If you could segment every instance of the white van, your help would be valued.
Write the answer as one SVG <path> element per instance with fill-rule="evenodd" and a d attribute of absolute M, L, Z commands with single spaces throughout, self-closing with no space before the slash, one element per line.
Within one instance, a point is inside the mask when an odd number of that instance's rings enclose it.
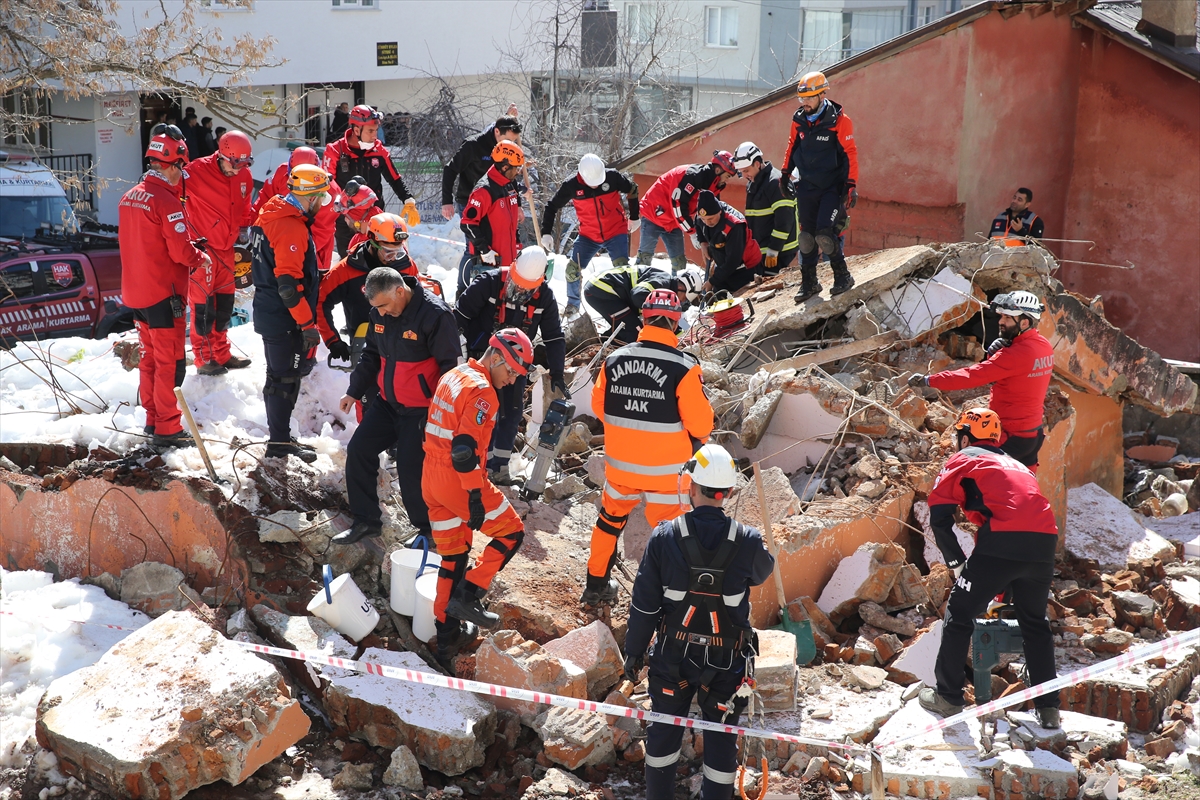
<path fill-rule="evenodd" d="M 59 232 L 74 232 L 78 227 L 77 221 L 63 188 L 50 169 L 33 161 L 30 156 L 0 152 L 0 236 L 17 239 L 32 238 L 40 233 Z"/>

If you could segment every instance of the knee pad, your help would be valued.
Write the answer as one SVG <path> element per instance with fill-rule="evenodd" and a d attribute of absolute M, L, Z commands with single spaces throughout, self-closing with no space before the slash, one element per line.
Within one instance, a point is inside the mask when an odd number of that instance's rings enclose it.
<path fill-rule="evenodd" d="M 299 378 L 295 377 L 277 377 L 268 373 L 263 392 L 264 396 L 279 396 L 286 400 L 294 400 L 299 395 Z"/>
<path fill-rule="evenodd" d="M 816 242 L 812 234 L 805 231 L 800 231 L 798 235 L 798 243 L 800 251 L 805 254 L 808 254 L 813 252 L 816 246 Z"/>
<path fill-rule="evenodd" d="M 182 359 L 178 359 L 176 362 L 174 377 L 174 385 L 176 388 L 181 387 L 186 375 L 186 369 L 187 363 L 186 358 Z"/>
<path fill-rule="evenodd" d="M 227 330 L 233 313 L 235 296 L 232 294 L 216 294 L 215 312 L 213 326 L 216 331 L 222 332 Z"/>
<path fill-rule="evenodd" d="M 830 255 L 836 252 L 837 248 L 837 234 L 835 230 L 831 228 L 823 228 L 817 232 L 815 240 L 823 254 Z"/>
<path fill-rule="evenodd" d="M 438 570 L 438 574 L 439 578 L 457 582 L 465 573 L 469 560 L 469 550 L 462 553 L 451 555 L 443 555 Z"/>
<path fill-rule="evenodd" d="M 685 268 L 687 263 L 685 256 L 670 257 L 671 268 L 674 273 Z"/>
<path fill-rule="evenodd" d="M 566 282 L 571 283 L 579 281 L 581 278 L 581 271 L 579 265 L 574 259 L 570 259 L 567 264 L 565 271 Z"/>
<path fill-rule="evenodd" d="M 597 521 L 596 526 L 599 530 L 618 538 L 628 521 L 629 515 L 618 516 L 614 516 L 601 509 Z"/>
<path fill-rule="evenodd" d="M 614 258 L 611 263 L 615 267 L 620 267 L 629 265 L 630 261 L 629 257 L 623 257 L 619 258 Z"/>

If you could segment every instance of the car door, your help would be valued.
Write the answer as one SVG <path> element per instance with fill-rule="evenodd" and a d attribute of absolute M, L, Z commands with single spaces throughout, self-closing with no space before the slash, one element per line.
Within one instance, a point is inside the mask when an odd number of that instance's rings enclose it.
<path fill-rule="evenodd" d="M 17 340 L 30 337 L 32 330 L 32 317 L 28 307 L 36 296 L 34 264 L 28 261 L 17 261 L 0 266 L 0 346 L 11 347 Z"/>
<path fill-rule="evenodd" d="M 45 322 L 45 335 L 58 337 L 69 336 L 91 337 L 96 315 L 95 286 L 89 284 L 82 258 L 76 254 L 37 258 L 34 279 L 39 292 L 33 305 L 39 307 L 33 312 Z"/>

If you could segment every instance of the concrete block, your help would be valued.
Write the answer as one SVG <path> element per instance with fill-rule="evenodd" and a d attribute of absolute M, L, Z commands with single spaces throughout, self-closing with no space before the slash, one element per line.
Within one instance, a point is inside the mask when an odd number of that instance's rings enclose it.
<path fill-rule="evenodd" d="M 895 786 L 897 795 L 930 798 L 962 798 L 978 796 L 980 787 L 992 787 L 992 777 L 989 768 L 982 766 L 978 754 L 981 726 L 978 720 L 972 719 L 883 751 L 883 766 L 885 783 Z M 914 734 L 940 718 L 924 710 L 915 699 L 908 702 L 881 726 L 877 739 L 887 739 Z"/>
<path fill-rule="evenodd" d="M 517 631 L 503 630 L 488 636 L 476 653 L 476 678 L 480 681 L 583 699 L 587 699 L 587 676 L 583 668 L 566 659 L 560 659 L 535 642 L 525 640 Z M 494 697 L 495 705 L 518 715 L 524 724 L 531 725 L 536 717 L 545 710 L 543 704 Z"/>
<path fill-rule="evenodd" d="M 840 562 L 837 569 L 818 599 L 817 604 L 836 624 L 855 612 L 862 601 L 882 602 L 886 599 L 904 561 L 903 549 L 890 543 L 871 543 L 863 545 L 853 554 Z"/>
<path fill-rule="evenodd" d="M 1008 720 L 1014 725 L 1019 726 L 1031 736 L 1033 744 L 1039 748 L 1060 751 L 1070 744 L 1084 754 L 1090 753 L 1095 747 L 1101 747 L 1108 758 L 1126 743 L 1129 728 L 1122 722 L 1065 710 L 1060 711 L 1061 727 L 1057 729 L 1048 729 L 1041 727 L 1034 712 L 1010 711 L 1006 713 Z"/>
<path fill-rule="evenodd" d="M 373 764 L 368 763 L 362 764 L 345 763 L 340 771 L 333 779 L 332 786 L 335 790 L 344 789 L 363 791 L 369 790 L 374 787 L 373 774 Z"/>
<path fill-rule="evenodd" d="M 385 785 L 396 786 L 413 791 L 420 791 L 424 789 L 424 783 L 416 757 L 407 746 L 402 745 L 393 751 L 388 767 L 382 777 L 382 781 Z"/>
<path fill-rule="evenodd" d="M 274 667 L 224 638 L 191 614 L 168 612 L 115 645 L 94 664 L 53 681 L 38 706 L 37 733 L 39 744 L 55 753 L 64 772 L 94 788 L 119 797 L 179 799 L 195 788 L 221 780 L 237 785 L 309 733 L 309 720 Z"/>
<path fill-rule="evenodd" d="M 882 687 L 888 676 L 886 670 L 877 667 L 866 665 L 854 666 L 850 671 L 850 679 L 855 683 L 865 689 L 872 690 L 878 689 Z"/>
<path fill-rule="evenodd" d="M 1079 773 L 1074 764 L 1045 749 L 1023 750 L 1014 749 L 1002 752 L 994 759 L 992 783 L 1002 791 L 1007 791 L 1009 796 L 1022 796 L 1021 791 L 1043 798 L 1073 798 L 1077 795 Z"/>
<path fill-rule="evenodd" d="M 1068 490 L 1067 528 L 1065 546 L 1068 552 L 1077 557 L 1094 559 L 1102 565 L 1124 568 L 1128 562 L 1156 558 L 1172 560 L 1175 554 L 1174 545 L 1142 524 L 1137 516 L 1120 500 L 1114 497 L 1094 483 Z"/>
<path fill-rule="evenodd" d="M 153 618 L 159 617 L 169 611 L 183 610 L 191 605 L 187 594 L 198 604 L 203 603 L 188 586 L 183 584 L 184 576 L 181 571 L 169 565 L 157 562 L 144 562 L 123 571 L 121 575 L 121 601 Z"/>
<path fill-rule="evenodd" d="M 911 564 L 904 564 L 901 569 L 893 586 L 883 604 L 884 608 L 889 612 L 907 609 L 926 601 L 927 596 L 919 569 Z"/>
<path fill-rule="evenodd" d="M 762 630 L 757 632 L 759 639 L 759 653 L 755 661 L 755 677 L 758 683 L 757 690 L 763 701 L 763 706 L 768 710 L 794 710 L 796 703 L 797 682 L 799 673 L 796 663 L 796 637 L 787 631 L 777 630 Z"/>
<path fill-rule="evenodd" d="M 620 648 L 613 636 L 611 629 L 599 619 L 543 645 L 543 650 L 550 655 L 581 668 L 586 674 L 587 696 L 593 699 L 599 699 L 620 681 L 623 670 L 623 659 Z"/>
<path fill-rule="evenodd" d="M 348 731 L 351 738 L 360 739 L 373 746 L 394 749 L 403 744 L 410 748 L 420 764 L 447 775 L 459 775 L 484 763 L 485 748 L 493 741 L 496 725 L 496 712 L 493 706 L 472 694 L 387 678 L 379 675 L 352 673 L 333 678 L 325 693 L 325 709 L 334 725 Z M 410 670 L 432 672 L 417 654 L 368 648 L 359 660 Z"/>
<path fill-rule="evenodd" d="M 1200 559 L 1200 514 L 1194 513 L 1176 517 L 1162 518 L 1148 518 L 1135 513 L 1134 518 L 1140 524 L 1150 529 L 1168 541 L 1182 545 L 1184 558 L 1189 560 Z"/>
<path fill-rule="evenodd" d="M 910 641 L 899 657 L 887 669 L 890 679 L 905 686 L 920 681 L 927 686 L 936 686 L 936 679 L 934 670 L 942 636 L 942 621 L 938 620 Z"/>
<path fill-rule="evenodd" d="M 545 800 L 549 798 L 585 796 L 589 789 L 589 785 L 579 778 L 569 772 L 551 767 L 540 781 L 531 785 L 521 796 L 521 800 Z"/>
<path fill-rule="evenodd" d="M 771 521 L 775 524 L 787 517 L 800 512 L 802 503 L 792 487 L 787 475 L 777 466 L 760 471 Z M 727 508 L 734 507 L 733 516 L 744 524 L 764 532 L 764 525 L 755 481 L 751 480 L 735 494 L 737 504 L 727 503 Z"/>
<path fill-rule="evenodd" d="M 302 511 L 283 510 L 259 519 L 258 533 L 260 542 L 289 543 L 301 541 L 296 533 L 309 525 L 306 515 Z"/>
<path fill-rule="evenodd" d="M 904 339 L 910 340 L 929 332 L 939 332 L 962 324 L 986 304 L 986 296 L 967 279 L 959 275 L 947 266 L 931 278 L 910 281 L 883 292 L 867 300 L 866 306 L 883 327 L 899 331 Z"/>
<path fill-rule="evenodd" d="M 882 606 L 875 602 L 865 601 L 858 607 L 858 613 L 863 621 L 877 628 L 895 633 L 905 637 L 915 636 L 916 628 L 913 623 L 907 620 L 892 616 L 885 612 Z"/>
<path fill-rule="evenodd" d="M 277 647 L 309 652 L 320 652 L 338 658 L 353 659 L 358 648 L 323 620 L 312 616 L 292 616 L 274 610 L 262 603 L 253 607 L 249 612 L 268 640 Z M 347 671 L 333 666 L 286 660 L 290 672 L 310 689 L 320 695 L 324 693 L 325 686 L 332 677 L 351 674 Z"/>
<path fill-rule="evenodd" d="M 757 447 L 770 424 L 783 395 L 782 390 L 773 390 L 758 398 L 742 417 L 739 438 L 743 447 L 751 450 Z"/>
<path fill-rule="evenodd" d="M 796 712 L 767 712 L 765 725 L 768 729 L 829 740 L 842 741 L 847 737 L 860 742 L 868 740 L 875 735 L 882 725 L 901 708 L 903 687 L 886 681 L 878 690 L 859 692 L 837 683 L 830 683 L 819 686 L 816 694 L 803 694 Z"/>
<path fill-rule="evenodd" d="M 538 718 L 535 727 L 543 741 L 545 755 L 551 761 L 572 770 L 585 766 L 612 762 L 616 759 L 611 729 L 602 715 L 575 709 L 554 707 Z"/>

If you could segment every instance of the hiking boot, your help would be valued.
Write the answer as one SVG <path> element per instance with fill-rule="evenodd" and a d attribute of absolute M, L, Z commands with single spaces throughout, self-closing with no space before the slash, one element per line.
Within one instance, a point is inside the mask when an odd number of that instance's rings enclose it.
<path fill-rule="evenodd" d="M 521 483 L 520 479 L 511 474 L 509 468 L 506 466 L 503 468 L 489 472 L 489 480 L 496 486 L 513 486 Z"/>
<path fill-rule="evenodd" d="M 160 447 L 167 448 L 190 447 L 195 445 L 195 441 L 187 431 L 181 430 L 175 433 L 163 435 L 154 434 L 152 441 L 155 447 Z"/>
<path fill-rule="evenodd" d="M 855 285 L 855 281 L 848 268 L 844 260 L 836 263 L 832 263 L 832 267 L 834 275 L 834 284 L 830 291 L 831 297 L 838 295 L 847 291 Z"/>
<path fill-rule="evenodd" d="M 922 688 L 918 695 L 918 700 L 921 707 L 944 718 L 955 715 L 963 711 L 964 705 L 956 705 L 943 698 L 934 688 Z"/>
<path fill-rule="evenodd" d="M 144 435 L 148 437 L 153 437 L 155 433 L 155 425 L 148 425 L 144 427 Z"/>
<path fill-rule="evenodd" d="M 572 317 L 580 312 L 580 306 L 575 304 L 569 304 L 564 308 L 563 317 L 564 319 Z"/>
<path fill-rule="evenodd" d="M 350 529 L 335 535 L 331 540 L 333 544 L 342 545 L 347 545 L 352 544 L 369 537 L 373 538 L 381 536 L 382 528 L 381 524 L 364 522 L 355 522 Z"/>
<path fill-rule="evenodd" d="M 288 444 L 276 443 L 271 443 L 267 445 L 265 456 L 266 458 L 285 459 L 290 455 L 295 456 L 306 463 L 312 464 L 317 459 L 317 455 L 315 451 L 311 450 L 289 442 Z"/>
<path fill-rule="evenodd" d="M 240 369 L 249 367 L 253 363 L 251 359 L 233 355 L 221 365 L 227 370 Z"/>
<path fill-rule="evenodd" d="M 478 626 L 470 622 L 459 620 L 457 628 L 444 637 L 440 630 L 437 636 L 436 656 L 439 663 L 453 663 L 454 656 L 464 647 L 474 641 L 479 631 Z"/>
<path fill-rule="evenodd" d="M 580 604 L 588 606 L 613 605 L 617 599 L 619 588 L 617 581 L 612 578 L 599 578 L 589 575 L 587 579 L 587 585 L 580 598 Z"/>
<path fill-rule="evenodd" d="M 228 372 L 227 367 L 216 362 L 208 362 L 197 367 L 197 373 L 201 375 L 212 376 L 222 375 Z"/>
<path fill-rule="evenodd" d="M 1059 707 L 1037 707 L 1036 712 L 1040 726 L 1046 729 L 1058 729 L 1061 727 Z"/>
<path fill-rule="evenodd" d="M 799 304 L 814 296 L 819 295 L 822 290 L 821 284 L 815 281 L 811 283 L 807 282 L 803 282 L 800 289 L 794 298 L 794 302 Z"/>
<path fill-rule="evenodd" d="M 491 630 L 498 626 L 500 619 L 499 615 L 487 611 L 482 605 L 481 600 L 486 591 L 464 579 L 456 587 L 445 609 L 445 615 L 469 622 L 472 622 L 486 630 Z"/>
<path fill-rule="evenodd" d="M 316 453 L 316 448 L 311 445 L 301 443 L 294 437 L 290 437 L 288 442 L 292 445 L 302 450 Z"/>

